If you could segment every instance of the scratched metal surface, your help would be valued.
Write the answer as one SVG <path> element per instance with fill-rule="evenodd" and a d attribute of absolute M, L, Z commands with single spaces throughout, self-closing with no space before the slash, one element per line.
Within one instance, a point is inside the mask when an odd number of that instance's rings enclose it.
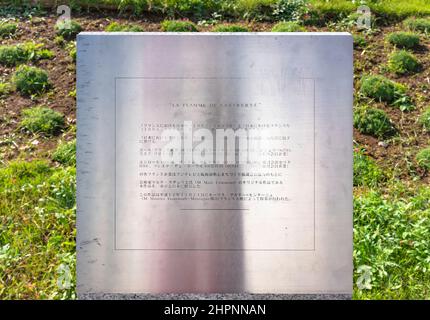
<path fill-rule="evenodd" d="M 227 34 L 121 33 L 117 34 L 81 33 L 78 37 L 77 78 L 78 126 L 77 137 L 77 230 L 77 289 L 79 294 L 94 293 L 287 293 L 302 294 L 317 293 L 350 294 L 352 290 L 352 38 L 346 33 L 309 33 L 291 34 L 269 33 Z M 137 170 L 138 128 L 142 121 L 180 123 L 186 120 L 208 124 L 289 122 L 293 151 L 286 184 L 269 189 L 286 195 L 292 200 L 284 203 L 229 201 L 142 201 L 138 196 Z M 217 109 L 206 112 L 185 110 L 173 112 L 168 106 L 171 102 L 185 103 L 196 101 L 224 103 L 253 101 L 261 102 L 261 106 L 251 110 L 233 112 Z M 267 189 L 255 186 L 247 190 L 256 192 Z M 233 187 L 230 192 L 239 192 L 243 187 Z"/>

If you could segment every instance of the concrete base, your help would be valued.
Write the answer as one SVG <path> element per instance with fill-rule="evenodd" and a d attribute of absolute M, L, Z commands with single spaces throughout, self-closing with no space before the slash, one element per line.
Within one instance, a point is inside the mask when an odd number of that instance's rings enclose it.
<path fill-rule="evenodd" d="M 353 295 L 343 294 L 250 294 L 246 293 L 230 294 L 130 294 L 108 293 L 89 293 L 85 294 L 79 294 L 78 298 L 82 300 L 351 300 Z"/>

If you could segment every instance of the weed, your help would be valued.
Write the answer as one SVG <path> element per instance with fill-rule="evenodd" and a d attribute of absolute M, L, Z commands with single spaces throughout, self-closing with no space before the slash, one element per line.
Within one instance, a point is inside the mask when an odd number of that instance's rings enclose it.
<path fill-rule="evenodd" d="M 13 36 L 16 33 L 18 26 L 17 24 L 9 22 L 0 22 L 0 38 L 5 38 Z"/>
<path fill-rule="evenodd" d="M 396 133 L 396 129 L 384 111 L 379 109 L 368 107 L 370 106 L 360 106 L 355 109 L 353 119 L 354 126 L 359 132 L 379 138 L 386 138 L 392 136 Z"/>
<path fill-rule="evenodd" d="M 353 185 L 357 186 L 376 187 L 380 181 L 384 180 L 384 173 L 375 162 L 375 161 L 366 155 L 365 155 L 363 150 L 354 151 L 353 158 L 354 163 L 353 170 Z"/>
<path fill-rule="evenodd" d="M 419 118 L 419 122 L 427 132 L 430 132 L 430 107 L 428 107 L 422 114 Z"/>
<path fill-rule="evenodd" d="M 161 27 L 163 31 L 168 32 L 196 32 L 198 31 L 195 25 L 195 24 L 190 21 L 184 20 L 165 20 L 161 23 Z"/>
<path fill-rule="evenodd" d="M 286 21 L 296 21 L 301 20 L 304 15 L 308 13 L 307 0 L 277 0 L 275 6 L 274 10 L 273 15 L 277 20 Z"/>
<path fill-rule="evenodd" d="M 297 22 L 295 21 L 290 21 L 288 22 L 280 22 L 275 25 L 271 30 L 273 32 L 303 32 L 307 30 Z"/>
<path fill-rule="evenodd" d="M 8 95 L 12 90 L 12 89 L 9 83 L 0 82 L 0 98 Z"/>
<path fill-rule="evenodd" d="M 64 118 L 62 114 L 47 107 L 40 106 L 26 109 L 22 110 L 22 119 L 20 125 L 20 127 L 29 131 L 33 133 L 44 133 L 49 135 L 54 134 L 64 127 Z"/>
<path fill-rule="evenodd" d="M 391 33 L 386 36 L 386 40 L 393 45 L 400 48 L 412 49 L 418 46 L 420 42 L 420 38 L 417 34 L 409 32 L 395 32 Z"/>
<path fill-rule="evenodd" d="M 76 36 L 77 34 L 83 30 L 80 24 L 77 22 L 73 20 L 60 20 L 55 26 L 56 32 L 58 36 L 62 36 L 64 39 L 69 40 L 73 40 Z"/>
<path fill-rule="evenodd" d="M 249 32 L 249 30 L 247 27 L 239 25 L 233 25 L 221 24 L 223 25 L 218 25 L 213 28 L 213 32 Z"/>
<path fill-rule="evenodd" d="M 353 37 L 354 47 L 357 48 L 363 48 L 367 46 L 367 42 L 364 36 L 354 34 Z"/>
<path fill-rule="evenodd" d="M 403 85 L 395 82 L 384 77 L 380 75 L 364 75 L 361 80 L 361 85 L 359 93 L 365 97 L 369 98 L 374 99 L 381 102 L 385 102 L 394 106 L 396 106 L 402 111 L 409 111 L 415 108 L 410 98 L 407 94 L 407 88 Z"/>
<path fill-rule="evenodd" d="M 416 160 L 419 166 L 426 170 L 430 170 L 430 147 L 423 149 L 417 153 L 416 158 Z"/>
<path fill-rule="evenodd" d="M 425 33 L 429 33 L 430 31 L 430 18 L 409 18 L 403 21 L 404 25 L 410 30 L 413 31 L 417 31 Z"/>
<path fill-rule="evenodd" d="M 6 45 L 0 46 L 0 64 L 8 66 L 12 66 L 31 61 L 35 61 L 43 59 L 51 59 L 54 55 L 52 51 L 43 48 L 44 44 L 37 44 L 31 41 L 16 45 Z"/>
<path fill-rule="evenodd" d="M 54 160 L 64 165 L 72 166 L 70 165 L 76 165 L 76 139 L 73 140 L 68 142 L 66 142 L 60 143 L 55 151 L 52 156 L 53 161 Z"/>
<path fill-rule="evenodd" d="M 106 27 L 105 31 L 110 32 L 143 32 L 144 30 L 143 28 L 137 25 L 133 25 L 125 24 L 127 25 L 122 25 L 116 22 L 112 22 Z"/>
<path fill-rule="evenodd" d="M 390 54 L 388 61 L 388 70 L 398 75 L 410 74 L 417 72 L 421 69 L 421 65 L 417 58 L 411 53 L 405 50 L 394 51 L 394 52 Z"/>
<path fill-rule="evenodd" d="M 38 95 L 44 93 L 50 86 L 47 72 L 42 69 L 35 67 L 25 65 L 21 65 L 16 71 L 13 76 L 13 81 L 18 91 L 25 95 Z"/>

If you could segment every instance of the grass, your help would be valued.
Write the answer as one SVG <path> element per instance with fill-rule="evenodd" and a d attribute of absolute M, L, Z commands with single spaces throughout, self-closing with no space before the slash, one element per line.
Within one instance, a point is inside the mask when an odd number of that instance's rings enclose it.
<path fill-rule="evenodd" d="M 430 188 L 423 187 L 416 189 L 408 189 L 403 185 L 393 184 L 386 195 L 378 190 L 373 190 L 354 196 L 354 299 L 430 299 L 430 248 L 428 244 L 430 225 Z M 368 280 L 365 287 L 360 278 L 363 274 L 362 270 L 366 270 Z"/>
<path fill-rule="evenodd" d="M 55 134 L 61 130 L 64 126 L 64 118 L 62 114 L 47 107 L 40 106 L 22 110 L 22 119 L 20 123 L 20 127 L 32 133 L 43 133 L 49 135 Z"/>
<path fill-rule="evenodd" d="M 354 152 L 354 299 L 430 299 L 429 223 L 430 219 L 429 155 L 430 109 L 423 108 L 429 104 L 427 83 L 412 85 L 407 74 L 398 81 L 409 84 L 403 85 L 381 76 L 365 75 L 358 84 L 356 98 L 361 106 L 354 109 L 354 125 L 361 134 L 358 138 L 360 145 Z M 0 299 L 75 299 L 75 234 L 76 128 L 73 124 L 60 136 L 66 116 L 74 120 L 73 99 L 66 100 L 72 105 L 65 116 L 42 111 L 34 112 L 35 116 L 28 116 L 23 113 L 10 116 L 8 108 L 9 98 L 18 98 L 21 108 L 56 102 L 58 94 L 76 98 L 75 84 L 57 94 L 52 89 L 44 95 L 30 99 L 47 91 L 50 84 L 44 81 L 41 90 L 24 90 L 38 84 L 37 77 L 24 77 L 26 85 L 17 91 L 23 93 L 24 97 L 15 97 L 16 77 L 9 83 L 9 72 L 27 68 L 19 64 L 40 64 L 36 52 L 44 47 L 24 53 L 14 45 L 4 52 L 13 52 L 3 65 L 8 67 L 0 83 L 0 103 L 4 111 L 0 123 L 0 127 L 18 127 L 28 118 L 28 124 L 0 139 L 0 293 Z M 384 23 L 398 22 L 409 15 L 416 16 L 394 26 L 394 30 L 405 29 L 385 37 L 391 45 L 401 49 L 416 50 L 426 71 L 412 76 L 416 80 L 424 80 L 428 71 L 426 56 L 421 52 L 429 44 L 430 18 L 418 18 L 429 12 L 430 5 L 414 0 L 406 1 L 394 0 L 369 1 L 377 29 L 370 32 L 359 32 L 355 27 L 357 1 L 335 0 L 330 1 L 310 0 L 310 5 L 300 21 L 283 21 L 276 25 L 264 24 L 264 30 L 283 32 L 305 31 L 304 25 L 321 25 L 330 30 L 346 30 L 354 33 L 354 45 L 361 50 L 354 53 L 367 58 L 362 66 L 356 58 L 356 77 L 378 70 L 372 67 L 373 62 L 382 52 L 374 49 L 375 44 L 385 47 L 379 33 Z M 168 0 L 153 0 L 151 10 L 145 0 L 127 1 L 105 0 L 125 8 L 128 4 L 135 13 L 150 10 L 161 15 L 170 22 L 163 22 L 163 30 L 180 32 L 197 31 L 196 25 L 187 20 L 174 20 L 190 18 L 194 22 L 209 21 L 202 29 L 210 25 L 238 24 L 259 26 L 253 22 L 236 20 L 239 18 L 273 21 L 291 16 L 287 11 L 283 18 L 275 0 Z M 75 30 L 59 31 L 55 39 L 43 39 L 43 32 L 38 34 L 43 42 L 55 41 L 56 48 L 74 59 L 75 55 Z M 13 155 L 3 156 L 6 144 L 19 150 L 35 137 L 40 142 L 31 153 L 25 149 Z M 70 269 L 70 287 L 58 288 L 59 270 Z M 132 31 L 134 24 L 113 22 L 108 31 Z M 18 29 L 11 34 L 6 33 L 4 42 L 12 43 L 15 37 L 21 40 L 25 35 Z M 402 114 L 396 108 L 406 111 L 413 107 L 412 98 L 422 112 Z M 48 71 L 53 75 L 63 66 L 52 60 Z M 0 15 L 10 15 L 13 7 L 0 7 Z M 41 12 L 27 8 L 25 17 L 35 16 Z M 55 58 L 66 65 L 71 63 L 63 60 L 64 53 Z M 370 276 L 364 287 L 360 285 L 364 275 Z M 375 138 L 388 140 L 375 147 Z M 37 19 L 31 17 L 28 24 L 34 27 Z M 39 149 L 44 143 L 49 144 L 48 150 Z M 91 0 L 87 3 L 98 5 L 101 1 Z M 18 27 L 24 26 L 28 21 L 20 21 Z M 25 157 L 39 160 L 22 161 Z M 26 134 L 33 131 L 36 136 Z M 391 123 L 390 118 L 399 122 Z"/>
<path fill-rule="evenodd" d="M 40 161 L 29 162 L 15 161 L 0 169 L 0 296 L 4 299 L 66 299 L 75 298 L 75 201 L 75 169 L 70 167 L 64 168 L 51 168 L 46 162 Z M 65 284 L 59 288 L 57 282 L 61 265 L 71 272 L 65 272 L 66 277 L 70 277 L 70 285 Z"/>
<path fill-rule="evenodd" d="M 50 86 L 48 77 L 48 73 L 44 70 L 39 68 L 25 65 L 21 65 L 14 74 L 13 79 L 16 89 L 24 95 L 28 96 L 35 95 L 39 95 L 45 92 Z"/>
<path fill-rule="evenodd" d="M 388 70 L 393 73 L 400 75 L 411 74 L 420 71 L 421 65 L 417 58 L 411 53 L 405 50 L 399 50 L 391 53 L 388 60 Z"/>

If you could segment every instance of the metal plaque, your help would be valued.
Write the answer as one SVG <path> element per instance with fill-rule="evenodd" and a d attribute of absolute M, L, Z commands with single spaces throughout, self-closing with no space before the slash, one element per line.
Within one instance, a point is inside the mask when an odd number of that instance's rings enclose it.
<path fill-rule="evenodd" d="M 352 37 L 346 33 L 82 33 L 78 35 L 77 84 L 78 119 L 77 164 L 77 204 L 78 293 L 330 293 L 350 294 L 352 289 Z"/>

